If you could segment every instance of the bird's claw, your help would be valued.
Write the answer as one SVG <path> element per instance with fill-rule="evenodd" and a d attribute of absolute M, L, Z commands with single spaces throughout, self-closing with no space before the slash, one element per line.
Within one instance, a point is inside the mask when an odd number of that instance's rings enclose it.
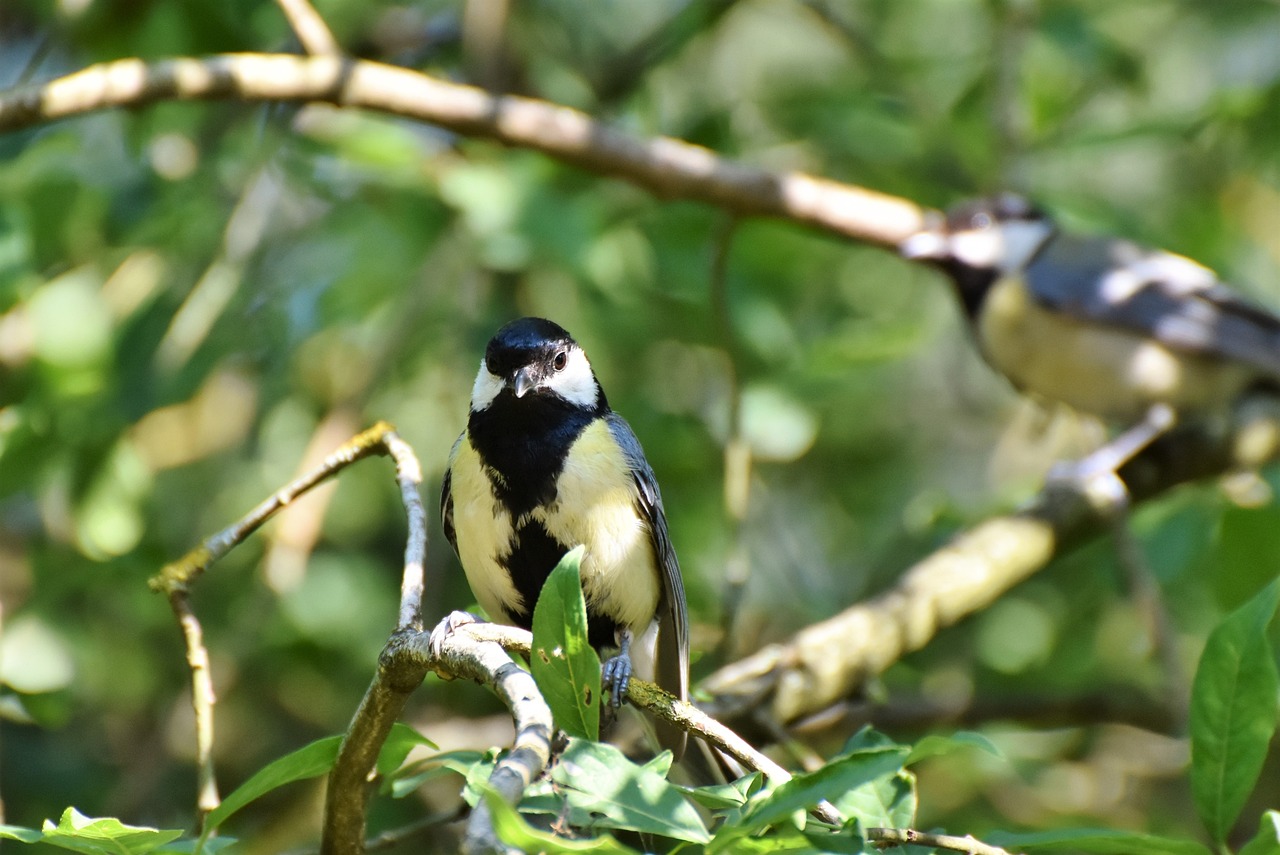
<path fill-rule="evenodd" d="M 633 671 L 633 667 L 629 655 L 625 653 L 621 653 L 605 661 L 602 670 L 602 685 L 609 691 L 611 705 L 615 708 L 620 707 L 626 694 Z"/>
<path fill-rule="evenodd" d="M 469 613 L 455 610 L 443 618 L 431 631 L 429 638 L 429 648 L 431 655 L 437 658 L 441 656 L 444 643 L 453 632 L 460 627 L 465 625 L 480 622 L 475 616 Z"/>

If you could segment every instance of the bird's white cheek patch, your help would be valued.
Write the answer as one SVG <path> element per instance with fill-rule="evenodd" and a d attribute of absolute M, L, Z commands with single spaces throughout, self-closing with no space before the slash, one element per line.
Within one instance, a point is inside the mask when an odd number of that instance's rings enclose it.
<path fill-rule="evenodd" d="M 482 411 L 488 408 L 504 387 L 505 383 L 502 378 L 490 373 L 482 359 L 479 371 L 473 386 L 471 401 L 471 410 L 476 411 Z"/>
<path fill-rule="evenodd" d="M 495 498 L 479 458 L 469 441 L 464 440 L 459 447 L 453 469 L 451 487 L 454 506 L 454 525 L 459 556 L 473 594 L 492 619 L 510 623 L 510 616 L 503 607 L 503 603 L 521 604 L 521 598 L 505 569 L 498 561 L 509 551 L 513 533 L 510 515 Z"/>
<path fill-rule="evenodd" d="M 585 354 L 580 348 L 574 347 L 569 349 L 567 362 L 564 369 L 550 376 L 545 383 L 546 387 L 564 399 L 584 409 L 594 410 L 598 403 L 598 386 L 592 370 Z"/>
<path fill-rule="evenodd" d="M 633 478 L 605 422 L 599 420 L 588 427 L 572 448 L 557 483 L 557 500 L 550 509 L 536 511 L 549 534 L 564 544 L 587 544 L 582 573 L 585 594 L 602 610 L 639 633 L 647 628 L 657 607 L 659 576 L 649 533 L 636 511 Z"/>

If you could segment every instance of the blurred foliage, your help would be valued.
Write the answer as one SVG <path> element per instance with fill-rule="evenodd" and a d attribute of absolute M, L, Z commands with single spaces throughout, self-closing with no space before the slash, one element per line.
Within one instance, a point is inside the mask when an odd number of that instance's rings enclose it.
<path fill-rule="evenodd" d="M 659 476 L 688 583 L 699 674 L 878 590 L 957 529 L 1026 495 L 1053 457 L 1080 453 L 1098 430 L 1020 400 L 977 359 L 942 282 L 883 253 L 771 221 L 737 221 L 704 206 L 656 201 L 626 184 L 575 172 L 545 158 L 386 117 L 308 106 L 211 103 L 104 113 L 0 137 L 0 731 L 0 788 L 9 821 L 34 826 L 67 808 L 170 828 L 188 823 L 194 797 L 186 666 L 171 612 L 144 584 L 156 569 L 233 520 L 312 460 L 376 418 L 393 421 L 422 457 L 434 495 L 486 339 L 517 314 L 551 315 L 585 344 L 614 406 L 633 423 Z M 1280 305 L 1279 6 L 1260 2 L 1057 0 L 707 0 L 486 2 L 319 0 L 316 5 L 351 52 L 578 107 L 636 133 L 678 136 L 767 168 L 806 170 L 938 205 L 1003 186 L 1027 191 L 1075 228 L 1117 231 L 1196 257 L 1269 304 Z M 1000 746 L 1004 760 L 970 752 L 920 766 L 920 824 L 979 834 L 993 827 L 1088 824 L 1194 836 L 1185 740 L 1151 722 L 1178 718 L 1145 619 L 1107 542 L 1084 547 L 883 676 L 870 717 L 901 740 L 966 721 Z M 374 459 L 351 470 L 220 563 L 196 589 L 218 686 L 218 771 L 228 791 L 273 758 L 346 726 L 394 620 L 404 525 L 389 465 Z M 298 48 L 270 0 L 8 0 L 0 6 L 0 86 L 50 78 L 107 58 Z M 1280 571 L 1280 506 L 1236 507 L 1208 484 L 1145 507 L 1136 522 L 1170 609 L 1185 680 L 1210 628 Z M 508 738 L 496 702 L 476 687 L 433 682 L 415 697 L 409 718 L 444 748 L 485 748 Z M 239 834 L 266 852 L 307 842 L 315 832 L 319 789 L 286 789 L 245 810 Z M 736 411 L 753 456 L 746 526 L 725 511 L 722 460 Z M 472 601 L 437 526 L 429 550 L 429 620 Z M 723 637 L 726 560 L 740 545 L 751 568 L 729 638 Z M 1240 822 L 1248 835 L 1262 807 L 1280 802 L 1273 762 Z M 409 799 L 374 808 L 381 827 L 426 810 Z M 419 792 L 436 809 L 457 799 L 456 781 Z M 1103 699 L 1133 698 L 1126 719 Z"/>

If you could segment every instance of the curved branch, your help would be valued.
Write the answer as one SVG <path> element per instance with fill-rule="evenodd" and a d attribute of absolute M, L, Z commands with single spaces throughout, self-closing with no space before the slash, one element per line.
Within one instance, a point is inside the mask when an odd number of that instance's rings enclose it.
<path fill-rule="evenodd" d="M 540 775 L 549 761 L 553 728 L 551 713 L 528 672 L 518 666 L 489 631 L 489 624 L 460 624 L 439 635 L 439 647 L 433 654 L 430 634 L 419 630 L 401 630 L 392 636 L 380 657 L 378 670 L 347 731 L 337 761 L 329 779 L 321 847 L 322 855 L 363 851 L 370 776 L 383 743 L 409 697 L 430 670 L 450 679 L 469 679 L 492 688 L 511 710 L 517 733 L 511 749 L 496 766 L 488 782 L 509 802 L 515 805 L 530 782 Z M 502 851 L 483 801 L 472 811 L 464 839 L 464 852 Z"/>
<path fill-rule="evenodd" d="M 109 108 L 135 108 L 166 100 L 214 100 L 321 102 L 388 113 L 427 122 L 467 136 L 489 138 L 511 146 L 532 149 L 591 172 L 626 179 L 663 198 L 697 200 L 728 209 L 736 214 L 784 218 L 836 235 L 891 247 L 921 228 L 923 212 L 908 200 L 798 172 L 772 172 L 720 157 L 706 148 L 668 137 L 641 138 L 597 122 L 579 111 L 530 98 L 491 95 L 478 88 L 448 82 L 404 68 L 332 55 L 305 57 L 276 54 L 230 54 L 199 58 L 180 58 L 151 62 L 131 58 L 95 65 L 49 82 L 26 85 L 0 94 L 0 133 Z"/>

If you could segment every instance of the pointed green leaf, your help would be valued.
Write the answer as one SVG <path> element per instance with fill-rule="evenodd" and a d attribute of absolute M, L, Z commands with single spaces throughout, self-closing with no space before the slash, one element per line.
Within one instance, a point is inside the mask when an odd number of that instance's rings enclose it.
<path fill-rule="evenodd" d="M 1263 766 L 1269 744 L 1276 729 L 1280 680 L 1266 632 L 1280 602 L 1280 580 L 1275 580 L 1225 619 L 1209 636 L 1193 681 L 1190 712 L 1192 794 L 1200 817 L 1214 841 L 1224 842 L 1255 784 Z"/>
<path fill-rule="evenodd" d="M 1240 849 L 1238 855 L 1280 855 L 1280 811 L 1270 810 L 1264 813 L 1260 819 L 1258 833 Z"/>
<path fill-rule="evenodd" d="M 421 746 L 433 749 L 439 748 L 434 743 L 412 727 L 401 722 L 394 722 L 381 749 L 376 765 L 379 775 L 387 776 L 392 774 L 403 765 L 408 755 L 413 749 Z"/>
<path fill-rule="evenodd" d="M 910 750 L 905 746 L 859 749 L 813 772 L 797 775 L 787 782 L 753 800 L 739 823 L 745 830 L 756 830 L 781 821 L 797 811 L 810 809 L 823 800 L 835 801 L 855 789 L 880 778 L 896 775 L 902 768 Z"/>
<path fill-rule="evenodd" d="M 599 732 L 601 666 L 597 654 L 589 644 L 586 611 L 579 576 L 579 567 L 584 549 L 580 546 L 565 555 L 547 579 L 534 610 L 532 625 L 531 671 L 559 727 L 568 735 L 591 740 L 597 739 Z"/>
<path fill-rule="evenodd" d="M 115 818 L 98 819 L 87 817 L 72 808 L 67 808 L 56 826 L 50 821 L 46 820 L 43 827 L 42 842 L 73 851 L 95 855 L 128 855 L 148 853 L 182 836 L 182 830 L 163 830 L 125 825 Z"/>
<path fill-rule="evenodd" d="M 761 789 L 764 780 L 763 773 L 753 772 L 748 775 L 726 784 L 697 787 L 679 787 L 685 794 L 706 808 L 716 810 L 739 808 L 745 805 L 750 797 Z"/>
<path fill-rule="evenodd" d="M 1034 833 L 993 832 L 984 836 L 984 842 L 1012 851 L 1024 852 L 1030 855 L 1041 852 L 1089 853 L 1089 855 L 1210 855 L 1209 849 L 1194 841 L 1164 838 L 1146 834 L 1088 828 L 1082 829 L 1066 829 Z"/>
<path fill-rule="evenodd" d="M 572 855 L 589 852 L 595 855 L 641 855 L 637 851 L 625 846 L 608 834 L 589 840 L 572 840 L 558 836 L 553 833 L 536 829 L 531 826 L 492 789 L 487 788 L 483 796 L 491 812 L 495 832 L 501 841 L 519 851 L 545 853 L 549 855 Z"/>
<path fill-rule="evenodd" d="M 916 742 L 905 764 L 909 766 L 928 758 L 949 754 L 966 749 L 979 749 L 999 759 L 1003 757 L 1000 751 L 990 739 L 981 733 L 970 731 L 959 731 L 949 735 L 929 735 Z"/>
<path fill-rule="evenodd" d="M 571 810 L 569 820 L 572 825 L 614 828 L 661 835 L 679 840 L 704 843 L 710 840 L 710 835 L 696 811 L 676 787 L 651 768 L 635 765 L 613 745 L 571 738 L 568 747 L 552 770 L 552 780 L 562 788 Z"/>
<path fill-rule="evenodd" d="M 332 768 L 342 741 L 342 736 L 331 736 L 317 740 L 270 763 L 261 769 L 225 798 L 217 808 L 210 812 L 206 822 L 207 828 L 216 828 L 236 812 L 266 793 L 286 784 L 325 774 Z"/>

